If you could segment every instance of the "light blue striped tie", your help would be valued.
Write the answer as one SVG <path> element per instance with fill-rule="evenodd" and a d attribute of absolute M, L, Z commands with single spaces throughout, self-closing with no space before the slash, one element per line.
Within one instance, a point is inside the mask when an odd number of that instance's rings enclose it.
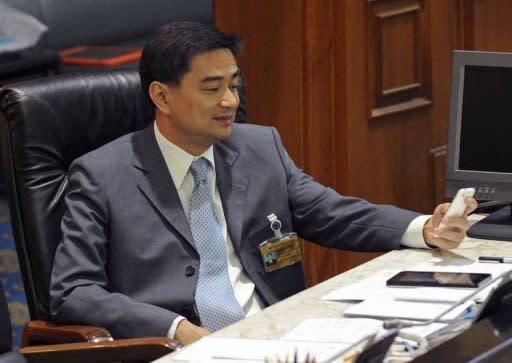
<path fill-rule="evenodd" d="M 210 189 L 207 176 L 210 165 L 208 160 L 202 157 L 193 161 L 190 168 L 195 183 L 191 199 L 190 223 L 195 245 L 200 257 L 199 277 L 196 289 L 196 302 L 202 324 L 211 331 L 215 331 L 244 318 L 245 314 L 235 297 L 228 273 L 226 247 L 220 224 L 215 214 L 212 206 Z"/>

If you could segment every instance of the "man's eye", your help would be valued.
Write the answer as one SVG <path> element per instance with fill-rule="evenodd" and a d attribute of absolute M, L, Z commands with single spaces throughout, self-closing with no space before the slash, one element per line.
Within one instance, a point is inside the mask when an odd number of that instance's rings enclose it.
<path fill-rule="evenodd" d="M 229 90 L 233 91 L 237 91 L 238 89 L 238 85 L 232 85 L 228 87 L 231 89 Z"/>
<path fill-rule="evenodd" d="M 215 88 L 208 88 L 202 89 L 205 91 L 209 93 L 215 93 L 217 92 L 219 88 L 217 87 Z"/>

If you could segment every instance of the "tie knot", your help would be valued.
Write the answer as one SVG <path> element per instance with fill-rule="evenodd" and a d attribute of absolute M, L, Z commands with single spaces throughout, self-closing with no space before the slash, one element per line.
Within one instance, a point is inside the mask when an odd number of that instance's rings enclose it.
<path fill-rule="evenodd" d="M 207 175 L 209 166 L 209 161 L 203 157 L 200 157 L 192 162 L 191 167 L 190 165 L 190 170 L 194 179 L 195 184 L 197 184 L 207 179 Z"/>

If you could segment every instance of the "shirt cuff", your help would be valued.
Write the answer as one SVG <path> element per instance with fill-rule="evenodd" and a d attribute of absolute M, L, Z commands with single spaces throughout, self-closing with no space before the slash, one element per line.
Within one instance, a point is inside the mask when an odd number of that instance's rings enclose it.
<path fill-rule="evenodd" d="M 185 320 L 185 317 L 181 316 L 177 316 L 179 317 L 175 318 L 170 327 L 167 334 L 167 338 L 171 339 L 175 339 L 176 330 L 178 326 L 178 325 L 181 321 Z"/>
<path fill-rule="evenodd" d="M 412 220 L 406 230 L 404 234 L 400 243 L 404 246 L 414 248 L 420 248 L 431 249 L 426 243 L 423 236 L 423 228 L 425 224 L 432 215 L 421 215 Z"/>

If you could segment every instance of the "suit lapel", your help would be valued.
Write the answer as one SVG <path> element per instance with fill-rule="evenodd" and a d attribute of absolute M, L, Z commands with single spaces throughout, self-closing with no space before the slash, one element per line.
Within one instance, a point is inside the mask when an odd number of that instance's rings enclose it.
<path fill-rule="evenodd" d="M 134 138 L 134 150 L 135 156 L 134 167 L 144 172 L 141 177 L 138 186 L 154 207 L 161 216 L 166 219 L 181 236 L 189 243 L 194 246 L 193 240 L 189 225 L 182 208 L 178 194 L 164 160 L 155 138 L 153 123 Z"/>
<path fill-rule="evenodd" d="M 217 184 L 222 202 L 228 230 L 230 236 L 234 246 L 237 251 L 241 251 L 241 238 L 244 215 L 244 210 L 249 179 L 237 158 L 238 158 L 238 152 L 234 151 L 221 142 L 214 146 L 215 165 L 217 177 Z"/>

